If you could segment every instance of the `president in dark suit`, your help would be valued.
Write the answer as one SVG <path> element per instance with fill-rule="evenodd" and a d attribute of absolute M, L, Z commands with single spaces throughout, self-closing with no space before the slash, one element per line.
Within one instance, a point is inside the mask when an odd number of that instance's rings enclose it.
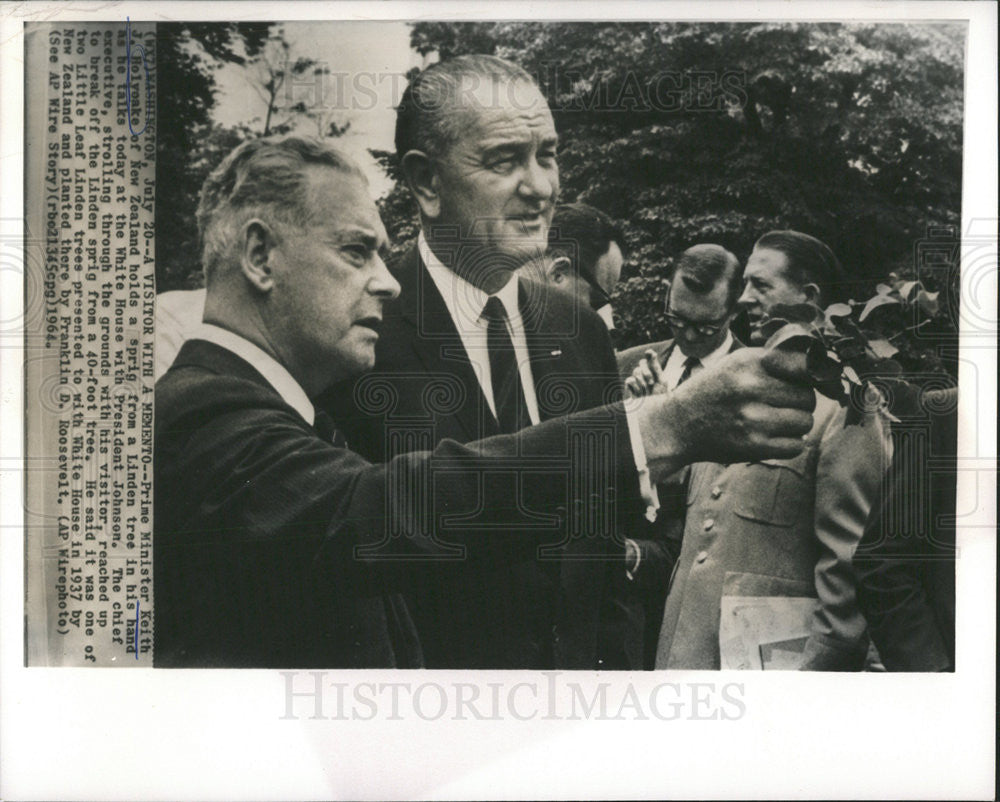
<path fill-rule="evenodd" d="M 736 383 L 731 371 L 718 371 L 678 398 L 656 399 L 633 410 L 631 426 L 621 405 L 613 405 L 464 446 L 453 440 L 375 466 L 352 451 L 313 401 L 326 388 L 372 367 L 385 305 L 400 289 L 380 258 L 387 237 L 362 175 L 353 163 L 321 142 L 293 138 L 253 140 L 238 147 L 206 180 L 198 213 L 207 288 L 204 318 L 156 386 L 154 535 L 155 665 L 196 667 L 413 667 L 423 665 L 422 649 L 400 590 L 445 550 L 433 535 L 443 527 L 486 510 L 502 510 L 507 529 L 450 527 L 450 546 L 463 549 L 468 566 L 532 558 L 540 537 L 568 535 L 567 517 L 551 513 L 558 506 L 583 502 L 592 480 L 617 490 L 611 506 L 638 492 L 633 435 L 639 435 L 653 479 L 693 459 L 709 459 L 732 449 L 752 455 L 794 454 L 802 447 L 796 437 L 809 428 L 811 396 L 801 385 L 805 362 L 754 353 L 740 362 L 740 373 L 753 379 Z M 573 432 L 606 432 L 602 461 L 575 452 Z M 714 421 L 718 416 L 735 422 L 723 432 Z"/>
<path fill-rule="evenodd" d="M 543 284 L 517 277 L 516 269 L 543 257 L 558 194 L 557 136 L 549 107 L 527 72 L 500 58 L 476 55 L 439 63 L 416 76 L 402 96 L 396 127 L 396 154 L 420 212 L 421 230 L 417 243 L 392 270 L 402 288 L 399 299 L 389 304 L 376 353 L 376 372 L 336 398 L 355 402 L 347 409 L 332 404 L 331 413 L 366 457 L 381 461 L 415 448 L 430 448 L 445 438 L 467 441 L 509 432 L 568 413 L 604 404 L 621 395 L 608 329 L 591 308 Z M 413 594 L 411 606 L 431 668 L 567 668 L 628 667 L 623 644 L 625 623 L 611 601 L 625 581 L 622 542 L 605 487 L 592 486 L 583 508 L 551 511 L 572 516 L 577 534 L 567 544 L 550 540 L 534 562 L 477 571 L 457 560 L 430 568 L 424 586 Z M 419 390 L 428 380 L 448 388 L 436 396 Z M 414 435 L 415 420 L 426 425 Z"/>

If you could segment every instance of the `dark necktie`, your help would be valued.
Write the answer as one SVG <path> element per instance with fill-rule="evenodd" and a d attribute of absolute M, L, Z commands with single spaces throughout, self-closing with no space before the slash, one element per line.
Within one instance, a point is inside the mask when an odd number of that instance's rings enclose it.
<path fill-rule="evenodd" d="M 483 314 L 488 320 L 487 339 L 494 402 L 497 420 L 503 433 L 512 433 L 530 424 L 512 340 L 508 328 L 505 308 L 498 297 L 490 296 L 484 308 Z"/>
<path fill-rule="evenodd" d="M 340 448 L 347 448 L 346 440 L 342 434 L 336 428 L 331 417 L 325 412 L 321 410 L 316 410 L 314 420 L 314 428 L 321 439 Z"/>
<path fill-rule="evenodd" d="M 685 361 L 683 370 L 677 384 L 678 387 L 690 378 L 694 368 L 701 366 L 700 359 L 693 357 L 688 357 Z"/>

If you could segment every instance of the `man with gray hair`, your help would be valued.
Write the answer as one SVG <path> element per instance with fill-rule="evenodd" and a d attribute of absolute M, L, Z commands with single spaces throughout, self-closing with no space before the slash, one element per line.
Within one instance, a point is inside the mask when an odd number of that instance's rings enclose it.
<path fill-rule="evenodd" d="M 414 447 L 431 447 L 447 437 L 463 442 L 520 429 L 569 412 L 596 407 L 616 396 L 616 368 L 606 327 L 593 311 L 545 285 L 518 275 L 518 268 L 543 258 L 559 191 L 556 130 L 547 102 L 530 76 L 517 65 L 491 55 L 468 55 L 435 64 L 415 77 L 404 92 L 397 114 L 396 153 L 403 175 L 419 209 L 420 233 L 416 245 L 391 269 L 402 286 L 400 298 L 387 307 L 386 324 L 377 347 L 376 374 L 338 398 L 365 400 L 361 388 L 376 384 L 393 398 L 392 409 L 361 404 L 331 411 L 368 458 L 382 460 Z M 601 610 L 614 582 L 625 582 L 617 534 L 602 493 L 594 496 L 585 515 L 560 503 L 554 513 L 571 517 L 582 531 L 568 543 L 547 540 L 533 563 L 474 571 L 458 559 L 435 566 L 425 586 L 414 592 L 411 605 L 431 668 L 577 668 L 626 667 L 621 645 L 601 647 L 600 638 L 614 639 L 613 627 L 601 627 Z M 431 377 L 448 385 L 454 402 L 443 409 L 417 388 Z M 392 434 L 404 419 L 427 421 L 423 442 Z"/>
<path fill-rule="evenodd" d="M 583 503 L 592 480 L 620 490 L 613 504 L 639 494 L 632 433 L 639 437 L 654 478 L 693 459 L 710 459 L 733 449 L 748 456 L 797 454 L 810 423 L 811 394 L 796 383 L 804 377 L 804 360 L 753 355 L 740 363 L 742 382 L 730 371 L 707 376 L 682 397 L 653 400 L 634 411 L 631 426 L 618 404 L 463 446 L 453 440 L 376 466 L 350 450 L 314 401 L 326 388 L 373 367 L 385 307 L 401 289 L 381 259 L 388 239 L 363 177 L 354 163 L 323 143 L 290 137 L 249 141 L 233 151 L 205 182 L 199 214 L 207 285 L 204 321 L 156 386 L 154 531 L 155 657 L 156 666 L 221 667 L 418 667 L 424 664 L 420 643 L 399 591 L 445 551 L 433 535 L 449 516 L 471 517 L 481 508 L 505 510 L 506 529 L 492 533 L 457 529 L 450 540 L 465 550 L 467 566 L 530 559 L 544 536 L 569 537 L 565 520 L 538 517 L 561 503 Z M 614 448 L 599 465 L 566 453 L 572 431 L 605 430 Z M 531 476 L 518 489 L 519 506 L 510 506 L 512 466 Z M 565 454 L 565 484 L 545 475 L 558 454 Z M 395 559 L 385 559 L 385 543 L 396 548 Z M 720 429 L 715 417 L 735 422 Z"/>

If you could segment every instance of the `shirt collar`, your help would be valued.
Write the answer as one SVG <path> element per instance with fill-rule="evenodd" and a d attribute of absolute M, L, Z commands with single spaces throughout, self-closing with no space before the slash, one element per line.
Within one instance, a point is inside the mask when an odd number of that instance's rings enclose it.
<path fill-rule="evenodd" d="M 720 360 L 729 353 L 733 343 L 733 336 L 731 331 L 727 331 L 726 337 L 720 346 L 701 360 L 702 366 L 709 367 Z"/>
<path fill-rule="evenodd" d="M 194 333 L 193 338 L 205 340 L 228 350 L 249 363 L 310 426 L 314 424 L 315 410 L 304 390 L 284 366 L 256 345 L 238 334 L 211 324 L 201 323 Z"/>
<path fill-rule="evenodd" d="M 460 331 L 474 325 L 478 325 L 489 295 L 466 280 L 441 262 L 430 248 L 423 233 L 418 234 L 418 252 L 442 297 L 452 319 Z M 514 321 L 519 315 L 517 273 L 512 273 L 510 280 L 495 294 L 503 304 L 509 320 Z"/>
<path fill-rule="evenodd" d="M 613 309 L 611 304 L 607 303 L 597 309 L 596 313 L 604 322 L 609 331 L 613 331 L 615 327 L 613 316 Z"/>
<path fill-rule="evenodd" d="M 710 367 L 728 354 L 734 342 L 732 332 L 728 331 L 726 337 L 721 345 L 709 354 L 699 360 L 699 363 L 704 367 Z M 686 357 L 679 346 L 675 338 L 668 360 L 668 364 L 677 365 L 681 365 L 686 361 Z"/>

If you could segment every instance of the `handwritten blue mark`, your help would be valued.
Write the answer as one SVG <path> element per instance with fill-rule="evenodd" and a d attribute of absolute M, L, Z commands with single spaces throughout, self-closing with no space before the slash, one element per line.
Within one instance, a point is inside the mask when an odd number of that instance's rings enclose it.
<path fill-rule="evenodd" d="M 135 47 L 141 55 L 142 65 L 145 72 L 146 99 L 145 110 L 145 122 L 141 130 L 137 131 L 133 128 L 132 119 L 132 99 L 131 84 L 132 62 L 132 50 L 130 18 L 126 17 L 126 76 L 125 80 L 127 115 L 128 125 L 132 134 L 136 136 L 143 133 L 147 129 L 151 111 L 151 93 L 149 69 L 146 60 L 146 52 L 142 44 L 137 42 Z"/>
<path fill-rule="evenodd" d="M 136 617 L 135 640 L 135 659 L 138 660 L 139 658 L 139 629 L 140 625 L 139 620 L 139 610 L 140 604 L 137 599 L 136 606 Z"/>

